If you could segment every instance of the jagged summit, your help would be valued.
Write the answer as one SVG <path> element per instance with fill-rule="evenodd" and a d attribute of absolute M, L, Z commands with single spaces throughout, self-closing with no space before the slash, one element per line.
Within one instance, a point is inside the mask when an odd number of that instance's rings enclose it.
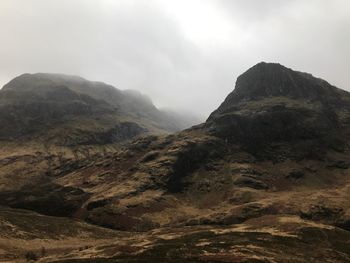
<path fill-rule="evenodd" d="M 293 70 L 277 63 L 269 63 L 261 62 L 252 67 L 237 78 L 235 89 L 228 96 L 219 108 L 218 110 L 222 110 L 240 102 L 255 100 L 271 97 L 286 97 L 296 99 L 339 101 L 340 96 L 345 92 L 331 85 L 324 80 L 315 77 L 310 74 Z"/>

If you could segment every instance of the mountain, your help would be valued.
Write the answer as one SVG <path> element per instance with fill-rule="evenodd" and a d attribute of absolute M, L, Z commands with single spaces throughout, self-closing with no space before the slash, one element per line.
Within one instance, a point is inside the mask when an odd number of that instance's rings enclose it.
<path fill-rule="evenodd" d="M 288 154 L 305 153 L 305 145 L 316 151 L 326 150 L 330 148 L 342 148 L 347 145 L 348 129 L 347 111 L 349 107 L 349 93 L 339 89 L 320 79 L 306 73 L 294 71 L 278 64 L 268 63 L 259 63 L 237 78 L 235 90 L 229 95 L 216 111 L 211 114 L 206 123 L 206 127 L 210 132 L 232 143 L 237 143 L 243 146 L 252 153 L 262 152 L 266 148 L 276 147 L 281 144 L 284 152 L 290 150 Z M 288 141 L 288 145 L 282 143 Z M 298 151 L 299 145 L 302 149 Z"/>
<path fill-rule="evenodd" d="M 350 261 L 350 207 L 349 203 L 350 171 L 350 93 L 339 89 L 320 79 L 306 73 L 298 72 L 275 63 L 259 63 L 238 77 L 235 88 L 204 123 L 171 135 L 157 135 L 138 137 L 119 148 L 109 151 L 75 155 L 50 152 L 23 153 L 2 159 L 0 193 L 0 204 L 10 208 L 12 213 L 21 213 L 26 209 L 55 218 L 65 217 L 109 229 L 114 233 L 124 233 L 122 237 L 96 244 L 90 249 L 78 250 L 70 242 L 68 255 L 52 250 L 50 255 L 60 262 L 120 262 L 343 262 Z M 19 241 L 17 249 L 23 251 L 26 247 Z M 14 219 L 8 220 L 13 225 L 19 224 Z M 42 258 L 50 263 L 50 256 Z"/>
<path fill-rule="evenodd" d="M 80 77 L 57 74 L 49 74 L 40 73 L 36 74 L 24 74 L 12 80 L 0 90 L 0 118 L 2 125 L 0 135 L 0 140 L 18 140 L 25 141 L 35 139 L 47 143 L 67 146 L 97 144 L 105 144 L 123 141 L 138 135 L 148 133 L 170 133 L 183 128 L 182 120 L 178 119 L 168 119 L 167 115 L 157 109 L 149 98 L 136 91 L 122 91 L 101 82 L 94 82 L 86 80 Z"/>
<path fill-rule="evenodd" d="M 293 70 L 277 63 L 269 63 L 261 62 L 249 69 L 243 74 L 238 77 L 234 91 L 230 93 L 222 104 L 218 109 L 219 112 L 239 102 L 246 101 L 252 101 L 270 97 L 285 97 L 293 99 L 306 99 L 314 101 L 331 100 L 335 102 L 341 99 L 341 95 L 346 95 L 346 92 L 331 85 L 324 80 L 314 77 L 310 74 Z"/>

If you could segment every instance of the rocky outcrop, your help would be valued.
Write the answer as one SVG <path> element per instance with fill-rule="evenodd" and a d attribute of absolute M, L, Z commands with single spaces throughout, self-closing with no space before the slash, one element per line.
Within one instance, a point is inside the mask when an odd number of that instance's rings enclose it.
<path fill-rule="evenodd" d="M 73 215 L 89 197 L 89 195 L 80 189 L 72 187 L 65 187 L 52 183 L 45 183 L 38 185 L 29 185 L 22 187 L 22 189 L 15 191 L 5 191 L 0 193 L 0 204 L 15 208 L 19 208 L 31 210 L 47 215 L 56 216 L 64 216 L 69 217 Z"/>
<path fill-rule="evenodd" d="M 79 131 L 78 136 L 74 136 L 77 134 L 71 134 L 64 139 L 63 145 L 71 147 L 73 146 L 88 145 L 103 145 L 117 143 L 132 139 L 137 136 L 147 133 L 148 131 L 145 127 L 140 126 L 136 123 L 130 122 L 121 122 L 113 127 L 104 131 Z"/>
<path fill-rule="evenodd" d="M 264 98 L 279 97 L 283 97 L 293 99 L 297 99 L 313 101 L 321 101 L 331 103 L 337 103 L 341 101 L 343 96 L 348 94 L 344 91 L 339 89 L 331 85 L 324 80 L 314 77 L 310 74 L 296 71 L 276 63 L 269 63 L 261 62 L 249 69 L 237 78 L 236 86 L 233 92 L 229 94 L 225 100 L 216 111 L 213 112 L 211 116 L 214 116 L 218 113 L 225 111 L 241 102 L 260 100 Z"/>
<path fill-rule="evenodd" d="M 242 145 L 247 151 L 257 154 L 273 144 L 284 143 L 283 147 L 286 151 L 291 145 L 296 146 L 300 143 L 304 145 L 307 141 L 318 153 L 330 148 L 342 151 L 347 146 L 346 139 L 343 135 L 343 130 L 344 125 L 340 119 L 349 110 L 349 93 L 338 89 L 324 81 L 309 74 L 294 71 L 278 64 L 264 63 L 259 63 L 238 78 L 235 89 L 226 99 L 217 110 L 212 113 L 206 122 L 205 126 L 209 133 L 224 139 L 229 143 Z M 304 149 L 297 151 L 295 147 L 288 152 L 295 155 L 305 153 Z M 313 158 L 320 158 L 316 154 Z"/>

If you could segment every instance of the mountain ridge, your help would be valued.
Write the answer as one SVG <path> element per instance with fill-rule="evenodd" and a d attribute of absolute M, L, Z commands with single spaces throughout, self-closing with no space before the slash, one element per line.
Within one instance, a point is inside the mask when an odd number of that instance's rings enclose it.
<path fill-rule="evenodd" d="M 132 123 L 137 124 L 129 127 L 136 127 L 130 134 L 130 138 L 136 135 L 147 133 L 170 133 L 184 128 L 192 122 L 184 116 L 172 116 L 157 109 L 149 98 L 139 92 L 127 90 L 123 91 L 102 82 L 90 81 L 80 77 L 62 74 L 38 73 L 34 74 L 23 74 L 13 79 L 0 90 L 0 102 L 2 122 L 7 124 L 0 130 L 0 134 L 3 140 L 7 138 L 18 138 L 29 133 L 29 131 L 41 131 L 36 137 L 45 137 L 44 130 L 50 138 L 51 129 L 60 128 L 64 123 L 68 123 L 63 134 L 70 132 L 79 136 L 68 144 L 80 143 L 94 143 L 94 137 L 99 137 L 103 133 L 106 138 L 96 139 L 95 143 L 99 144 L 103 141 L 109 141 L 113 142 L 113 138 L 122 138 L 129 139 L 127 134 L 113 136 L 113 133 L 124 133 L 123 129 L 116 128 L 118 123 Z M 61 142 L 56 141 L 61 144 L 66 144 L 63 137 Z M 107 134 L 112 135 L 109 140 Z M 60 136 L 58 131 L 55 136 Z M 13 114 L 12 118 L 9 113 Z"/>
<path fill-rule="evenodd" d="M 117 148 L 100 151 L 61 152 L 48 149 L 15 154 L 0 160 L 0 205 L 7 206 L 7 218 L 26 209 L 41 213 L 60 222 L 59 217 L 65 217 L 105 228 L 128 237 L 106 241 L 103 245 L 79 250 L 71 244 L 71 254 L 52 251 L 51 259 L 57 257 L 59 262 L 69 262 L 73 259 L 78 262 L 113 262 L 124 261 L 151 262 L 155 261 L 186 262 L 348 262 L 350 258 L 349 234 L 350 228 L 350 172 L 350 97 L 348 92 L 341 91 L 325 82 L 281 66 L 261 64 L 263 73 L 254 69 L 237 82 L 245 84 L 246 90 L 233 91 L 221 106 L 203 123 L 179 132 L 168 135 L 154 135 L 137 137 Z M 9 221 L 15 226 L 28 232 L 26 225 L 18 224 L 13 217 Z M 290 80 L 289 75 L 300 77 L 301 87 L 295 85 L 294 79 Z M 25 219 L 36 215 L 31 212 L 24 215 Z M 93 227 L 91 232 L 100 232 L 99 228 Z M 296 94 L 290 92 L 295 87 L 299 90 Z M 284 86 L 281 92 L 280 86 L 281 80 Z M 77 224 L 67 223 L 71 228 Z M 247 76 L 253 80 L 245 81 Z M 49 263 L 51 258 L 44 257 Z M 319 94 L 328 94 L 325 98 Z"/>

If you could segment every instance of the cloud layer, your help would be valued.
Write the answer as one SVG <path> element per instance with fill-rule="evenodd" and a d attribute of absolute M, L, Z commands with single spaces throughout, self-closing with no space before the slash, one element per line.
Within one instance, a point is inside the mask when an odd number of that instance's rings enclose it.
<path fill-rule="evenodd" d="M 350 61 L 350 2 L 346 0 L 321 1 L 317 0 L 304 1 L 300 0 L 176 0 L 32 0 L 1 0 L 0 5 L 0 82 L 1 86 L 17 75 L 27 72 L 53 72 L 79 75 L 92 80 L 100 80 L 111 84 L 121 89 L 137 89 L 150 96 L 157 106 L 176 108 L 191 111 L 204 117 L 217 107 L 233 88 L 237 76 L 253 65 L 261 61 L 278 62 L 292 68 L 312 73 L 343 89 L 350 90 L 350 77 L 348 73 Z"/>

